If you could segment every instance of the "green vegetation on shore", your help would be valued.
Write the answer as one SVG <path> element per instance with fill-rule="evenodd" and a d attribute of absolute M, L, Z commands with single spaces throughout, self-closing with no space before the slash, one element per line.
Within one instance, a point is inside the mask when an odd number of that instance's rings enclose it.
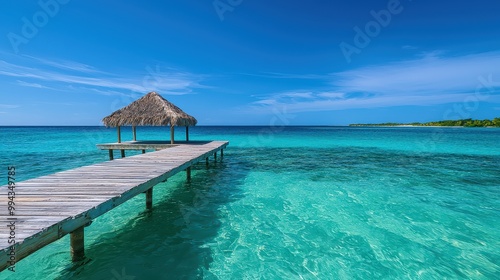
<path fill-rule="evenodd" d="M 492 120 L 485 119 L 485 120 L 462 119 L 460 120 L 447 120 L 431 122 L 421 123 L 417 122 L 413 123 L 391 123 L 369 124 L 351 124 L 348 126 L 448 126 L 471 127 L 500 127 L 500 117 Z"/>

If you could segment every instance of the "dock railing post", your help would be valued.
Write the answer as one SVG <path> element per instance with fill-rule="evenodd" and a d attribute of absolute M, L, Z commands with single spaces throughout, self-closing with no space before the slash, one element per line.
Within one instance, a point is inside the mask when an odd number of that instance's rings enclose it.
<path fill-rule="evenodd" d="M 113 150 L 111 149 L 109 149 L 109 156 L 110 160 L 114 160 Z"/>
<path fill-rule="evenodd" d="M 82 260 L 85 258 L 84 247 L 84 226 L 83 226 L 70 233 L 70 243 L 71 249 L 70 247 L 71 257 L 73 262 L 77 262 Z"/>

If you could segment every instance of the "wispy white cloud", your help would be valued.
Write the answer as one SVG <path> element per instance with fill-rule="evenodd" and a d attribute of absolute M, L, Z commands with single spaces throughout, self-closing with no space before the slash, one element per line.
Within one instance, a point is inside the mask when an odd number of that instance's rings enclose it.
<path fill-rule="evenodd" d="M 283 103 L 296 103 L 305 101 L 313 99 L 316 97 L 314 93 L 310 91 L 293 91 L 291 92 L 286 92 L 274 94 L 270 96 L 266 96 L 257 101 L 253 102 L 253 104 L 262 105 L 273 105 Z"/>
<path fill-rule="evenodd" d="M 311 74 L 292 74 L 288 73 L 268 72 L 265 72 L 261 73 L 238 73 L 241 75 L 269 78 L 276 79 L 293 79 L 310 80 L 314 80 L 327 79 L 329 75 Z"/>
<path fill-rule="evenodd" d="M 313 93 L 311 92 L 289 92 L 281 95 L 283 96 L 281 97 L 296 98 L 302 98 L 306 99 L 313 98 Z"/>
<path fill-rule="evenodd" d="M 20 107 L 19 105 L 5 104 L 0 104 L 0 108 L 11 109 L 19 108 Z"/>
<path fill-rule="evenodd" d="M 37 83 L 31 83 L 23 81 L 17 80 L 17 84 L 21 86 L 29 87 L 40 88 L 49 88 L 47 87 Z"/>
<path fill-rule="evenodd" d="M 64 107 L 77 106 L 86 106 L 90 107 L 91 106 L 95 106 L 99 104 L 96 102 L 83 102 L 85 103 L 79 102 L 71 102 L 43 101 L 39 101 L 34 103 L 31 105 L 38 106 L 42 105 L 45 106 L 47 105 L 61 107 L 66 106 Z"/>
<path fill-rule="evenodd" d="M 109 95 L 118 92 L 137 92 L 142 94 L 151 91 L 159 91 L 163 94 L 177 95 L 188 94 L 192 93 L 196 89 L 205 87 L 201 83 L 205 76 L 190 73 L 169 68 L 161 69 L 159 65 L 155 69 L 147 67 L 142 74 L 134 74 L 136 75 L 125 74 L 119 77 L 95 70 L 89 66 L 82 64 L 67 62 L 62 63 L 43 60 L 43 64 L 53 66 L 59 69 L 50 69 L 39 67 L 19 65 L 8 62 L 4 60 L 0 60 L 0 75 L 18 78 L 22 78 L 24 81 L 17 80 L 18 85 L 42 88 L 50 87 L 55 88 L 63 88 L 69 86 L 81 86 L 95 89 L 94 93 Z M 70 70 L 75 73 L 68 72 Z"/>
<path fill-rule="evenodd" d="M 368 67 L 332 74 L 332 86 L 336 87 L 345 92 L 367 92 L 386 95 L 416 94 L 421 95 L 430 95 L 446 93 L 457 93 L 471 91 L 475 89 L 479 82 L 478 78 L 482 76 L 491 75 L 497 78 L 496 82 L 492 86 L 496 87 L 500 86 L 500 53 L 496 52 L 448 58 L 441 58 L 434 55 L 425 57 L 421 59 L 399 62 L 386 65 Z"/>
<path fill-rule="evenodd" d="M 31 56 L 27 55 L 22 55 L 25 57 L 29 59 L 40 63 L 40 64 L 53 67 L 66 70 L 71 70 L 76 72 L 87 73 L 92 73 L 109 74 L 109 73 L 102 71 L 99 70 L 89 65 L 73 61 L 61 60 L 50 60 Z"/>
<path fill-rule="evenodd" d="M 317 98 L 312 99 L 308 101 L 298 101 L 290 102 L 279 99 L 275 99 L 271 98 L 258 101 L 251 104 L 250 108 L 247 108 L 246 112 L 263 113 L 268 113 L 272 112 L 274 108 L 284 108 L 291 113 L 303 112 L 326 111 L 350 109 L 386 107 L 408 105 L 421 106 L 425 106 L 466 101 L 474 93 L 465 93 L 461 94 L 448 94 L 432 96 L 384 96 L 372 98 L 351 98 L 325 99 L 316 94 Z M 500 102 L 500 96 L 494 96 L 489 100 L 495 102 Z"/>
<path fill-rule="evenodd" d="M 414 50 L 418 49 L 418 47 L 410 45 L 406 45 L 402 46 L 402 49 L 409 50 Z"/>
<path fill-rule="evenodd" d="M 68 85 L 67 88 L 71 91 L 85 92 L 97 94 L 107 96 L 117 96 L 126 98 L 130 98 L 134 100 L 143 95 L 143 93 L 139 93 L 128 91 L 130 92 L 124 92 L 116 90 L 103 88 L 104 89 L 91 87 L 83 86 Z"/>
<path fill-rule="evenodd" d="M 341 99 L 345 98 L 345 94 L 340 92 L 321 92 L 316 95 L 319 97 L 320 97 L 328 99 Z"/>
<path fill-rule="evenodd" d="M 274 106 L 285 106 L 290 112 L 319 111 L 358 108 L 386 107 L 408 105 L 430 105 L 461 102 L 474 95 L 477 89 L 483 90 L 488 96 L 487 101 L 500 103 L 500 52 L 493 52 L 453 57 L 441 57 L 444 52 L 439 51 L 428 53 L 417 59 L 360 68 L 330 74 L 330 87 L 310 90 L 299 90 L 292 92 L 270 94 L 251 104 L 251 110 L 260 112 Z"/>

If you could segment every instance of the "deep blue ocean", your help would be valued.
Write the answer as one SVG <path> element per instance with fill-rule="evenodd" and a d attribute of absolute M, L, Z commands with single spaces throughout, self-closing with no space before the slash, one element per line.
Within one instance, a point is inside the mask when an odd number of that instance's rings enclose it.
<path fill-rule="evenodd" d="M 187 182 L 183 171 L 155 188 L 153 211 L 145 211 L 144 195 L 140 195 L 95 220 L 85 231 L 87 264 L 75 267 L 70 260 L 69 235 L 18 262 L 15 273 L 6 270 L 0 273 L 0 279 L 311 279 L 500 279 L 500 128 L 443 128 L 409 127 L 376 128 L 348 127 L 192 127 L 190 131 L 192 140 L 230 140 L 223 159 L 206 167 L 204 161 L 195 167 L 191 181 Z M 7 166 L 14 165 L 17 170 L 17 180 L 23 180 L 108 160 L 108 152 L 96 149 L 96 143 L 116 142 L 116 130 L 102 127 L 0 127 L 0 185 L 7 185 Z M 138 140 L 168 140 L 169 128 L 139 127 Z M 131 128 L 123 128 L 123 140 L 131 140 Z M 184 130 L 178 129 L 176 136 L 182 140 Z"/>

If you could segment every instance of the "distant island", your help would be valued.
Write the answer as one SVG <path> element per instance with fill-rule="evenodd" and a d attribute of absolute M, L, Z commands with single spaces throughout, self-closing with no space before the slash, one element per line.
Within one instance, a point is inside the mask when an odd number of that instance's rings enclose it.
<path fill-rule="evenodd" d="M 348 126 L 435 126 L 458 127 L 500 127 L 500 117 L 492 120 L 487 119 L 483 120 L 464 119 L 458 120 L 447 120 L 430 122 L 422 123 L 417 122 L 411 123 L 390 123 L 368 124 L 351 124 Z"/>

